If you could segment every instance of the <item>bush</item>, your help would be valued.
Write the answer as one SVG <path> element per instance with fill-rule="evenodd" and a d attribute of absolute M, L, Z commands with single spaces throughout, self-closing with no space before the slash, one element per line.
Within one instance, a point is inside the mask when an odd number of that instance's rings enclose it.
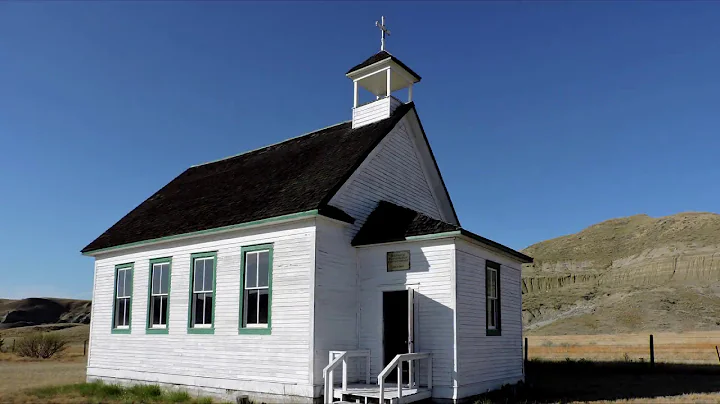
<path fill-rule="evenodd" d="M 48 359 L 64 351 L 67 347 L 67 341 L 60 336 L 48 333 L 34 333 L 17 340 L 16 351 L 17 355 L 25 357 Z"/>
<path fill-rule="evenodd" d="M 4 352 L 3 347 L 4 343 L 4 339 L 0 337 L 0 352 Z"/>

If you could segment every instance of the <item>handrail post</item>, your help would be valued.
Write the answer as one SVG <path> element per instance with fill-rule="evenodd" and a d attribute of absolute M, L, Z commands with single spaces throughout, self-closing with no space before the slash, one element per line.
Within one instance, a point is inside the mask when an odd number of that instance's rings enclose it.
<path fill-rule="evenodd" d="M 379 404 L 384 404 L 384 375 L 383 377 L 381 373 L 378 378 L 379 378 L 378 383 L 379 381 L 379 386 L 380 390 L 379 393 Z"/>
<path fill-rule="evenodd" d="M 399 360 L 397 366 L 397 395 L 398 393 L 397 403 L 400 404 L 402 400 L 402 371 L 403 367 L 402 364 L 403 360 Z"/>
<path fill-rule="evenodd" d="M 431 392 L 432 391 L 433 377 L 432 364 L 433 366 L 433 360 L 432 356 L 429 356 L 428 359 L 428 388 Z"/>
<path fill-rule="evenodd" d="M 347 359 L 345 356 L 342 361 L 342 387 L 343 391 L 347 391 L 347 381 L 348 377 L 347 372 Z"/>
<path fill-rule="evenodd" d="M 370 385 L 371 375 L 371 371 L 370 367 L 371 363 L 370 359 L 370 355 L 366 355 L 366 379 L 366 384 Z"/>

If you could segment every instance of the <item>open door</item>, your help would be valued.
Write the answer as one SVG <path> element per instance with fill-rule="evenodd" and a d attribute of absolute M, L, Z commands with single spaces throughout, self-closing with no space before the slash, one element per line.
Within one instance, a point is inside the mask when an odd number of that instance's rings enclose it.
<path fill-rule="evenodd" d="M 414 333 L 415 325 L 415 305 L 414 299 L 415 291 L 412 289 L 408 289 L 407 293 L 408 299 L 408 337 L 408 353 L 415 353 L 415 337 Z"/>

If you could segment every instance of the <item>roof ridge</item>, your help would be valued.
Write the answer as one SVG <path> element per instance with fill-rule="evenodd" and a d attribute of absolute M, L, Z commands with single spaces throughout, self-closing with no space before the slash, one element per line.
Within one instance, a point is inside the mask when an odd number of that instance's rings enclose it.
<path fill-rule="evenodd" d="M 188 168 L 194 168 L 215 163 L 230 159 L 254 152 L 258 151 L 282 144 L 289 141 L 294 140 L 307 136 L 312 135 L 325 130 L 351 122 L 351 120 L 347 120 L 342 122 L 331 125 L 309 132 L 280 141 L 275 143 L 254 149 L 246 151 L 222 158 L 213 160 L 206 162 L 192 165 Z"/>

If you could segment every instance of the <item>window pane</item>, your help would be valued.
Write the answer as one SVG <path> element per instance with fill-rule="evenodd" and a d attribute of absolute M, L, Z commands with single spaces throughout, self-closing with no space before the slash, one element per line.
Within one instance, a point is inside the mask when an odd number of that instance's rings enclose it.
<path fill-rule="evenodd" d="M 169 264 L 162 264 L 161 269 L 162 267 L 160 286 L 160 293 L 165 294 L 167 294 L 169 289 Z"/>
<path fill-rule="evenodd" d="M 133 270 L 127 269 L 123 272 L 125 272 L 125 295 L 123 296 L 130 297 L 132 293 L 132 271 Z"/>
<path fill-rule="evenodd" d="M 160 297 L 161 301 L 161 306 L 160 319 L 160 324 L 167 325 L 167 309 L 168 297 L 166 296 L 162 296 L 164 297 Z"/>
<path fill-rule="evenodd" d="M 154 265 L 153 267 L 152 280 L 152 293 L 154 294 L 158 294 L 160 293 L 161 275 L 161 266 L 159 265 Z"/>
<path fill-rule="evenodd" d="M 163 324 L 160 321 L 162 308 L 161 301 L 161 297 L 156 296 L 151 299 L 151 311 L 152 315 L 151 320 L 151 325 Z"/>
<path fill-rule="evenodd" d="M 116 299 L 115 302 L 115 322 L 114 326 L 117 327 L 121 325 L 122 325 L 123 308 L 122 307 L 122 299 Z"/>
<path fill-rule="evenodd" d="M 194 294 L 193 299 L 193 324 L 203 324 L 203 294 Z"/>
<path fill-rule="evenodd" d="M 204 317 L 204 324 L 212 324 L 212 316 L 213 298 L 213 294 L 211 293 L 207 293 L 205 294 Z"/>
<path fill-rule="evenodd" d="M 268 324 L 268 305 L 269 301 L 268 296 L 269 298 L 268 290 L 264 289 L 259 291 L 259 324 Z"/>
<path fill-rule="evenodd" d="M 213 289 L 213 260 L 205 260 L 204 283 L 204 291 L 212 291 Z"/>
<path fill-rule="evenodd" d="M 194 269 L 194 274 L 193 291 L 197 292 L 203 290 L 203 276 L 204 260 L 195 260 Z"/>
<path fill-rule="evenodd" d="M 257 255 L 259 254 L 253 253 L 246 253 L 246 283 L 245 287 L 250 288 L 257 287 Z"/>
<path fill-rule="evenodd" d="M 247 290 L 246 293 L 246 303 L 245 307 L 246 315 L 246 324 L 257 324 L 258 319 L 257 316 L 257 312 L 258 304 L 257 306 L 258 294 L 258 290 Z"/>
<path fill-rule="evenodd" d="M 259 256 L 258 271 L 259 269 L 258 276 L 258 286 L 268 286 L 268 282 L 269 278 L 268 279 L 269 267 L 269 252 L 265 251 L 258 254 Z"/>
<path fill-rule="evenodd" d="M 117 297 L 124 296 L 125 294 L 125 274 L 126 270 L 118 270 L 117 273 Z"/>

